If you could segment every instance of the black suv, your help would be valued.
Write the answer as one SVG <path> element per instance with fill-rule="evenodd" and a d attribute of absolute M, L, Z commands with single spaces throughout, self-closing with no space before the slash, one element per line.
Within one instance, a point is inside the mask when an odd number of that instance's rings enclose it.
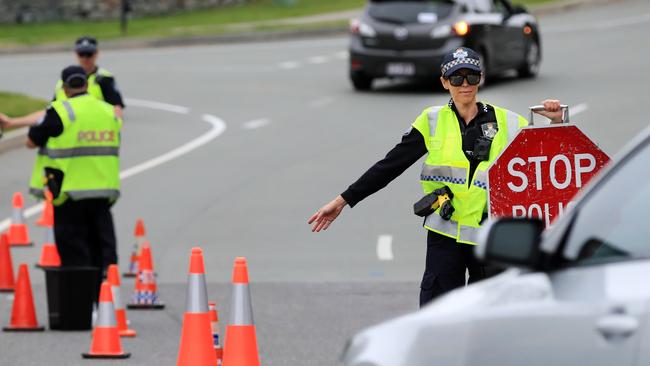
<path fill-rule="evenodd" d="M 444 55 L 462 46 L 469 47 L 480 53 L 486 78 L 513 69 L 522 77 L 534 77 L 538 72 L 541 60 L 541 42 L 536 19 L 521 6 L 514 6 L 507 0 L 370 0 L 360 17 L 352 20 L 350 26 L 351 36 L 349 66 L 350 78 L 356 90 L 369 90 L 372 86 L 373 79 L 382 77 L 397 78 L 436 78 L 440 76 L 440 65 Z"/>

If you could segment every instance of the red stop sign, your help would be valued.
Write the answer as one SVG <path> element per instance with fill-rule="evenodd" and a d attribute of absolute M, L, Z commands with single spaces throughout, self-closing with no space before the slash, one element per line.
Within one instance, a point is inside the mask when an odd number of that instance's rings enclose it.
<path fill-rule="evenodd" d="M 489 212 L 491 217 L 537 217 L 545 221 L 547 227 L 566 209 L 575 195 L 609 160 L 608 156 L 574 125 L 560 125 L 556 126 L 532 127 L 521 130 L 490 168 L 488 172 L 489 200 Z"/>

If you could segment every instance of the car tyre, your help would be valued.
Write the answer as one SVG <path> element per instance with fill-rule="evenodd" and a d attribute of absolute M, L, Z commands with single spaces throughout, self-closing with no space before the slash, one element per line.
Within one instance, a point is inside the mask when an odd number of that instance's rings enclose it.
<path fill-rule="evenodd" d="M 373 78 L 370 77 L 364 74 L 358 73 L 354 73 L 356 74 L 352 74 L 350 78 L 352 83 L 355 90 L 360 91 L 367 91 L 371 90 L 372 86 Z"/>
<path fill-rule="evenodd" d="M 526 45 L 526 49 L 524 62 L 522 66 L 518 71 L 518 75 L 523 78 L 533 78 L 537 76 L 539 71 L 541 58 L 541 54 L 539 44 L 536 38 L 530 38 Z"/>

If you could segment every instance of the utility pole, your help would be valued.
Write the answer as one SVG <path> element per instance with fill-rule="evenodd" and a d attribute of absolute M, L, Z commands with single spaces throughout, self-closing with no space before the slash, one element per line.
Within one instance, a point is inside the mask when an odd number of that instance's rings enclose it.
<path fill-rule="evenodd" d="M 120 23 L 121 35 L 124 36 L 127 34 L 127 24 L 128 20 L 127 16 L 131 9 L 129 2 L 129 0 L 121 0 L 120 19 Z"/>

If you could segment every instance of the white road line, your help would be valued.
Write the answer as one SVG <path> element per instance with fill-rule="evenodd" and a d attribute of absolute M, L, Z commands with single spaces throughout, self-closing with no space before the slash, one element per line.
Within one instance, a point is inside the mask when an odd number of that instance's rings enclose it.
<path fill-rule="evenodd" d="M 123 171 L 119 174 L 121 179 L 125 179 L 170 161 L 188 153 L 202 146 L 211 141 L 223 133 L 226 129 L 226 125 L 224 121 L 217 117 L 209 114 L 205 114 L 201 117 L 204 121 L 212 125 L 212 128 L 206 133 L 190 141 L 183 145 L 164 154 Z"/>
<path fill-rule="evenodd" d="M 579 104 L 578 104 L 569 108 L 569 113 L 570 117 L 577 115 L 581 113 L 582 113 L 588 109 L 588 104 L 586 103 L 581 103 Z"/>
<path fill-rule="evenodd" d="M 258 119 L 249 121 L 244 123 L 241 127 L 248 130 L 256 129 L 267 125 L 271 123 L 271 120 L 263 118 L 262 119 Z"/>
<path fill-rule="evenodd" d="M 302 65 L 298 62 L 294 61 L 287 61 L 279 64 L 278 65 L 279 68 L 284 69 L 286 70 L 299 68 Z"/>
<path fill-rule="evenodd" d="M 325 63 L 329 61 L 329 58 L 326 56 L 313 56 L 315 57 L 310 57 L 308 60 L 309 63 L 314 64 L 321 64 Z"/>
<path fill-rule="evenodd" d="M 143 100 L 137 99 L 129 98 L 125 101 L 127 105 L 131 105 L 148 108 L 161 110 L 181 114 L 189 114 L 190 110 L 189 108 L 181 106 L 164 103 L 152 101 Z"/>
<path fill-rule="evenodd" d="M 330 97 L 325 97 L 317 99 L 316 99 L 309 102 L 309 107 L 315 108 L 319 108 L 324 107 L 334 102 L 334 98 Z"/>
<path fill-rule="evenodd" d="M 209 131 L 179 147 L 157 157 L 151 159 L 140 164 L 125 170 L 120 173 L 120 178 L 123 180 L 168 162 L 192 151 L 206 144 L 222 134 L 226 129 L 226 123 L 218 117 L 209 114 L 205 114 L 201 117 L 205 122 L 209 123 L 212 127 Z M 25 218 L 29 218 L 41 212 L 44 204 L 40 203 L 27 208 L 24 212 Z M 11 218 L 7 218 L 0 222 L 0 232 L 8 229 L 11 222 Z M 161 108 L 153 107 L 157 102 L 152 102 L 147 108 L 163 109 Z"/>
<path fill-rule="evenodd" d="M 650 22 L 650 13 L 622 18 L 606 20 L 585 24 L 573 24 L 546 28 L 542 28 L 542 34 L 551 34 L 582 31 L 599 30 L 604 30 L 618 27 L 638 24 Z"/>
<path fill-rule="evenodd" d="M 394 259 L 392 248 L 392 241 L 393 237 L 390 235 L 380 235 L 378 239 L 377 246 L 377 255 L 379 260 L 384 261 L 390 261 Z"/>

